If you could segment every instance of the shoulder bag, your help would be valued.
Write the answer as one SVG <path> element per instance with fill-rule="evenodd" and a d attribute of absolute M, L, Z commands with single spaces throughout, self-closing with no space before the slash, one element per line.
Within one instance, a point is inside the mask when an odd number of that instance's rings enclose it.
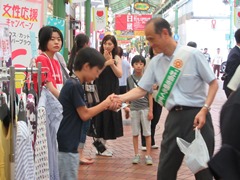
<path fill-rule="evenodd" d="M 87 103 L 89 107 L 91 107 L 97 105 L 100 101 L 98 94 L 97 86 L 93 83 L 89 84 L 90 83 L 84 83 L 84 88 L 86 96 Z"/>

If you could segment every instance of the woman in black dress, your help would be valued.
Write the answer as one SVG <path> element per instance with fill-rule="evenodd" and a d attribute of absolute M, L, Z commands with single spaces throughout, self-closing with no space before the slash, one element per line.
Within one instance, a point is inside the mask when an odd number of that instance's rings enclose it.
<path fill-rule="evenodd" d="M 106 35 L 103 39 L 101 44 L 100 51 L 104 56 L 106 60 L 104 69 L 101 73 L 99 77 L 96 81 L 96 83 L 98 90 L 100 101 L 102 101 L 109 95 L 113 93 L 119 94 L 119 82 L 118 78 L 122 77 L 122 63 L 120 58 L 117 54 L 118 48 L 117 42 L 115 37 L 111 35 Z M 115 138 L 123 136 L 123 126 L 122 122 L 121 111 L 115 112 L 116 111 L 105 110 L 94 118 L 98 119 L 93 121 L 96 129 L 96 133 L 95 137 L 100 138 L 103 143 L 106 144 L 106 140 L 117 139 Z M 99 155 L 108 156 L 112 156 L 112 151 L 111 153 L 108 149 L 102 153 L 96 153 Z"/>

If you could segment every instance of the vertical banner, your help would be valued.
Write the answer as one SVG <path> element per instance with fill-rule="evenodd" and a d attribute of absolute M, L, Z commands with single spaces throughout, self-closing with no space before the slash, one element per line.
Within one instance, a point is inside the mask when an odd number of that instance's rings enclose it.
<path fill-rule="evenodd" d="M 5 23 L 9 26 L 9 34 L 11 38 L 12 52 L 12 63 L 15 65 L 24 66 L 28 66 L 32 58 L 35 58 L 37 50 L 37 38 L 38 32 L 41 26 L 42 18 L 42 2 L 38 1 L 14 0 L 9 0 L 5 1 L 1 1 L 0 12 L 0 22 Z"/>
<path fill-rule="evenodd" d="M 100 30 L 105 29 L 106 25 L 107 17 L 107 13 L 106 8 L 94 8 L 93 11 L 93 16 L 94 30 L 96 31 Z"/>
<path fill-rule="evenodd" d="M 5 60 L 6 64 L 8 67 L 11 66 L 11 45 L 9 33 L 9 28 L 7 24 L 1 23 L 0 24 L 0 68 Z"/>
<path fill-rule="evenodd" d="M 234 24 L 236 28 L 240 28 L 240 7 L 234 7 Z"/>
<path fill-rule="evenodd" d="M 63 35 L 63 40 L 65 37 L 65 19 L 63 19 L 59 17 L 48 16 L 47 19 L 47 25 L 54 26 L 58 28 L 62 33 Z M 63 56 L 64 47 L 64 43 L 63 41 L 63 46 L 60 52 Z"/>

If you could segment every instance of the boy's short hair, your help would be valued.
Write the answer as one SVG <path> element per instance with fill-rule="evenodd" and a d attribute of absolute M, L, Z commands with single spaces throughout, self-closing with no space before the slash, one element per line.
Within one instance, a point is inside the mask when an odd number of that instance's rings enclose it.
<path fill-rule="evenodd" d="M 104 67 L 105 59 L 103 55 L 95 49 L 94 48 L 86 47 L 87 48 L 83 48 L 78 51 L 76 56 L 74 60 L 74 71 L 78 71 L 82 70 L 83 65 L 87 63 L 89 64 L 90 68 L 97 66 L 100 70 L 101 69 Z"/>
<path fill-rule="evenodd" d="M 135 62 L 140 62 L 144 63 L 144 67 L 146 65 L 146 61 L 144 57 L 141 55 L 135 55 L 132 59 L 131 63 L 132 67 Z"/>
<path fill-rule="evenodd" d="M 47 49 L 47 47 L 48 41 L 52 38 L 52 34 L 53 32 L 57 32 L 58 33 L 60 37 L 62 42 L 62 47 L 63 45 L 63 37 L 62 33 L 57 27 L 53 26 L 46 26 L 42 27 L 39 31 L 38 36 L 39 45 L 38 49 L 40 49 L 42 51 L 46 51 Z"/>

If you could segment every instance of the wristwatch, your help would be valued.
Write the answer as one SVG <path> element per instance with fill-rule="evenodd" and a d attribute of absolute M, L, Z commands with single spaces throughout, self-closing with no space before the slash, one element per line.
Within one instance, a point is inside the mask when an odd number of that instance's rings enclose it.
<path fill-rule="evenodd" d="M 204 104 L 203 108 L 204 107 L 208 109 L 209 112 L 211 109 L 211 108 L 208 104 Z"/>

